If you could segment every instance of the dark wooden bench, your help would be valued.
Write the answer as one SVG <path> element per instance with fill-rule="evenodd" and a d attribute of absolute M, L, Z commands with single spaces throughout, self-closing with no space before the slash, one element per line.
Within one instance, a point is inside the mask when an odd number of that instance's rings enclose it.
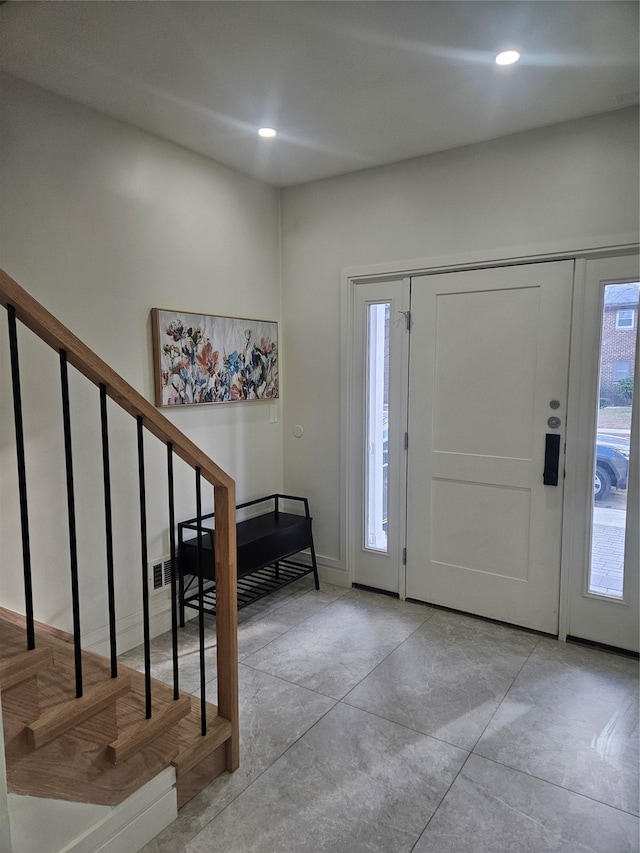
<path fill-rule="evenodd" d="M 237 505 L 236 510 L 242 510 L 262 504 L 268 505 L 266 511 L 236 523 L 237 540 L 238 609 L 310 573 L 314 574 L 315 586 L 319 590 L 317 565 L 308 500 L 302 497 L 275 494 Z M 216 606 L 214 547 L 215 536 L 214 512 L 201 517 L 200 525 L 197 518 L 178 523 L 179 590 L 180 624 L 184 625 L 185 606 L 200 610 L 199 565 L 202 570 L 203 585 L 202 608 L 205 613 L 215 614 Z M 300 502 L 305 514 L 281 511 L 281 501 Z M 311 552 L 311 565 L 291 558 L 307 549 Z M 197 542 L 200 537 L 200 556 Z"/>

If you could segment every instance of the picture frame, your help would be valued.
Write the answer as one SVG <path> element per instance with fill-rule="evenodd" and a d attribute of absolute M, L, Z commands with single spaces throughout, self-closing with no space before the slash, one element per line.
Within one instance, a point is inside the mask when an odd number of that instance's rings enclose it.
<path fill-rule="evenodd" d="M 151 312 L 152 322 L 155 398 L 156 407 L 166 407 L 279 399 L 278 326 L 276 321 L 262 320 L 153 308 Z"/>

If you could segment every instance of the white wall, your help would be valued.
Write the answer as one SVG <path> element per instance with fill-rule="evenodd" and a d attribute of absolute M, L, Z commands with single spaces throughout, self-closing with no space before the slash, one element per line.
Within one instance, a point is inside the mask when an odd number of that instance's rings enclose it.
<path fill-rule="evenodd" d="M 340 378 L 340 287 L 341 271 L 346 267 L 388 263 L 447 256 L 504 254 L 509 247 L 598 244 L 605 235 L 629 237 L 638 233 L 638 132 L 636 111 L 631 109 L 562 124 L 463 148 L 284 190 L 282 194 L 283 284 L 283 324 L 287 339 L 286 388 L 296 390 L 283 398 L 285 489 L 309 495 L 315 520 L 316 547 L 323 561 L 340 568 Z M 299 440 L 291 434 L 294 425 L 301 424 L 305 433 Z"/>
<path fill-rule="evenodd" d="M 198 155 L 7 76 L 0 78 L 0 266 L 149 399 L 153 399 L 150 309 L 156 307 L 280 320 L 279 192 Z M 24 329 L 20 335 L 34 573 L 36 618 L 64 628 L 69 628 L 68 544 L 57 357 Z M 280 424 L 271 424 L 269 403 L 211 405 L 169 412 L 168 416 L 237 481 L 238 501 L 279 490 L 282 485 L 282 434 Z M 104 634 L 104 561 L 101 456 L 83 457 L 83 450 L 98 450 L 99 410 L 97 391 L 71 370 L 74 447 L 77 451 L 76 478 L 83 634 L 92 642 Z M 114 506 L 117 570 L 118 614 L 122 628 L 137 623 L 140 609 L 139 546 L 135 422 L 112 407 L 113 488 L 119 490 Z M 0 441 L 1 487 L 0 604 L 18 610 L 22 608 L 21 555 L 6 323 L 0 325 L 1 390 Z M 168 553 L 164 452 L 148 439 L 149 558 Z M 178 518 L 194 515 L 192 477 L 177 463 Z M 212 508 L 212 491 L 204 484 L 205 509 Z"/>

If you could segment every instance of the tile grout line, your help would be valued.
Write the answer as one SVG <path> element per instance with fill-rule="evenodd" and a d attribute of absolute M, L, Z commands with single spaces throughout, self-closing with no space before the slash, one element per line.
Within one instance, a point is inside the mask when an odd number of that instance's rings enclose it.
<path fill-rule="evenodd" d="M 329 601 L 322 607 L 320 607 L 315 611 L 289 627 L 276 637 L 258 648 L 250 652 L 247 657 L 251 657 L 274 643 L 282 637 L 294 630 L 294 628 L 299 628 L 304 622 L 325 611 L 328 607 L 332 607 L 336 602 L 341 601 L 352 591 L 348 590 L 344 595 L 340 595 L 333 599 L 333 601 Z M 293 602 L 289 601 L 278 607 L 274 607 L 273 611 L 269 608 L 261 615 L 266 616 L 273 612 L 274 613 L 287 603 L 290 604 Z M 247 620 L 245 624 L 251 624 L 254 620 L 258 622 L 259 616 L 257 615 Z M 317 590 L 309 589 L 304 595 L 315 592 Z M 238 663 L 245 663 L 246 657 L 241 660 L 238 660 Z M 305 596 L 296 596 L 296 598 L 301 598 Z M 257 670 L 260 672 L 263 670 Z M 255 667 L 250 668 L 255 669 Z"/>
<path fill-rule="evenodd" d="M 503 763 L 492 758 L 476 753 L 470 753 L 483 760 L 490 762 L 511 771 L 536 780 L 546 785 L 550 785 L 558 789 L 573 795 L 578 796 L 597 804 L 609 808 L 636 819 L 640 821 L 640 815 L 625 809 L 597 799 L 593 796 L 566 787 L 558 783 Z"/>
<path fill-rule="evenodd" d="M 536 642 L 518 670 L 497 706 L 472 748 L 471 753 L 473 754 L 479 742 L 488 728 L 504 702 L 524 668 L 539 645 L 545 638 L 540 637 Z"/>
<path fill-rule="evenodd" d="M 253 650 L 247 654 L 247 658 L 265 649 L 270 645 L 280 639 L 293 630 L 300 627 L 304 622 L 321 613 L 328 607 L 332 606 L 337 601 L 345 597 L 341 595 L 339 598 L 327 603 L 315 611 L 289 627 L 280 634 L 267 642 L 263 645 Z M 246 658 L 238 661 L 240 663 L 245 663 Z M 250 624 L 254 619 L 248 620 L 246 624 Z"/>
<path fill-rule="evenodd" d="M 297 738 L 279 755 L 266 767 L 244 788 L 240 791 L 215 815 L 201 827 L 197 831 L 194 835 L 181 845 L 177 853 L 184 850 L 186 845 L 190 843 L 195 837 L 205 830 L 208 826 L 225 812 L 239 797 L 243 795 L 268 771 L 289 752 L 291 748 L 310 732 L 339 704 L 340 700 L 334 700 L 334 704 L 329 708 L 307 729 Z M 327 697 L 322 694 L 316 694 L 324 696 L 322 698 L 334 698 L 332 697 Z M 284 682 L 290 685 L 291 682 Z"/>
<path fill-rule="evenodd" d="M 284 683 L 312 692 L 319 696 L 332 700 L 334 704 L 325 712 L 297 738 L 279 755 L 266 767 L 244 788 L 240 791 L 210 820 L 197 830 L 197 832 L 182 845 L 177 852 L 178 853 L 186 848 L 184 847 L 191 842 L 196 836 L 202 832 L 228 808 L 233 803 L 243 794 L 249 790 L 253 785 L 256 782 L 281 759 L 304 737 L 310 732 L 339 704 L 343 704 L 348 708 L 352 709 L 354 708 L 362 713 L 366 713 L 372 716 L 376 717 L 394 725 L 400 725 L 408 731 L 419 734 L 425 737 L 430 737 L 400 724 L 390 721 L 364 710 L 343 702 L 344 697 L 341 699 L 335 699 L 335 697 L 328 696 L 310 688 L 291 682 L 286 679 L 258 669 L 243 661 L 239 661 L 239 665 L 243 665 L 250 669 L 270 676 L 271 677 L 276 678 Z M 423 625 L 433 616 L 436 611 L 432 610 L 430 614 L 412 631 L 410 635 L 400 642 L 384 659 L 384 660 L 398 648 L 402 645 Z M 358 683 L 363 680 L 380 665 L 381 661 L 366 675 Z M 281 635 L 279 636 L 283 636 L 295 627 L 299 627 L 299 622 L 297 626 L 293 626 Z M 462 749 L 452 744 L 449 744 L 445 741 L 439 741 L 441 742 L 458 749 Z M 271 643 L 267 643 L 263 648 L 265 648 Z M 340 600 L 346 596 L 339 596 Z M 356 684 L 348 692 L 355 688 Z M 438 738 L 434 738 L 434 740 L 439 740 Z"/>
<path fill-rule="evenodd" d="M 308 734 L 332 711 L 339 705 L 342 704 L 347 708 L 360 712 L 381 720 L 394 726 L 398 726 L 413 734 L 432 739 L 451 747 L 468 753 L 460 769 L 456 774 L 451 784 L 447 789 L 434 811 L 435 814 L 446 794 L 464 766 L 465 766 L 469 758 L 472 753 L 465 749 L 442 739 L 420 732 L 405 725 L 357 707 L 344 702 L 344 697 L 341 699 L 335 699 L 335 697 L 331 697 L 300 685 L 269 673 L 264 673 L 270 676 L 291 685 L 307 690 L 325 698 L 333 700 L 334 704 L 325 712 L 280 754 L 266 767 L 244 788 L 231 800 L 213 817 L 197 831 L 195 835 L 186 842 L 187 845 L 198 834 L 203 831 L 227 809 L 234 802 L 242 795 L 250 789 L 253 785 L 259 779 L 279 761 L 304 737 Z M 406 637 L 393 651 L 394 651 L 410 638 Z M 417 844 L 424 831 L 424 828 L 420 833 L 415 843 Z M 421 625 L 416 627 L 416 631 L 431 617 L 427 617 Z M 257 672 L 263 672 L 252 667 L 248 667 Z M 372 672 L 381 664 L 377 664 L 371 672 Z M 179 849 L 184 851 L 184 845 Z M 414 844 L 411 849 L 412 851 L 416 844 Z M 368 676 L 364 676 L 363 680 Z"/>
<path fill-rule="evenodd" d="M 636 818 L 640 816 L 612 804 L 599 800 L 594 797 L 564 786 L 550 780 L 535 775 L 475 752 L 478 744 L 506 699 L 517 679 L 534 653 L 545 638 L 540 637 L 535 644 L 517 672 L 499 704 L 469 753 L 456 777 L 460 775 L 469 759 L 473 755 L 526 776 L 537 780 L 543 783 L 552 785 L 559 789 L 585 798 L 591 801 Z M 429 825 L 443 801 L 443 797 L 415 844 L 417 844 Z"/>
<path fill-rule="evenodd" d="M 539 638 L 536 642 L 513 678 L 502 699 L 499 703 L 486 725 L 472 747 L 456 775 L 438 803 L 431 816 L 420 833 L 411 849 L 413 851 L 428 828 L 434 818 L 449 792 L 461 774 L 472 755 L 476 755 L 481 758 L 485 758 L 474 752 L 477 745 L 500 708 L 521 672 L 540 642 L 542 638 Z"/>
<path fill-rule="evenodd" d="M 280 677 L 251 666 L 243 661 L 239 661 L 239 666 L 245 666 L 249 669 L 279 680 L 284 683 L 293 686 L 306 690 L 324 698 L 332 700 L 333 704 L 310 726 L 270 763 L 245 787 L 241 790 L 215 815 L 201 827 L 198 828 L 196 832 L 181 845 L 177 853 L 184 850 L 189 843 L 203 831 L 243 794 L 249 790 L 258 779 L 278 762 L 296 743 L 316 726 L 340 701 L 312 689 L 294 683 Z M 306 620 L 304 619 L 296 625 L 292 626 L 272 641 L 273 642 L 300 625 Z M 324 607 L 315 612 L 317 613 L 321 612 L 335 602 L 330 602 Z M 339 596 L 333 601 L 337 601 L 345 596 Z M 271 643 L 267 643 L 261 648 L 265 648 Z M 280 608 L 273 608 L 274 611 Z M 253 620 L 247 620 L 248 623 Z"/>
<path fill-rule="evenodd" d="M 573 795 L 614 810 L 637 821 L 638 815 L 619 806 L 615 806 L 557 783 L 475 752 L 476 748 L 508 697 L 516 682 L 544 639 L 550 639 L 554 644 L 560 641 L 538 635 L 529 652 L 525 654 L 521 663 L 486 724 L 470 749 L 466 749 L 430 734 L 418 730 L 347 702 L 348 697 L 361 683 L 378 669 L 392 654 L 400 649 L 421 628 L 428 624 L 437 610 L 426 606 L 427 615 L 409 634 L 396 645 L 371 669 L 339 699 L 256 667 L 243 660 L 238 662 L 248 669 L 278 680 L 279 682 L 299 688 L 331 701 L 331 706 L 325 711 L 263 769 L 222 808 L 201 827 L 197 828 L 187 840 L 178 842 L 182 851 L 232 804 L 268 771 L 272 769 L 301 739 L 305 737 L 339 704 L 404 729 L 412 734 L 431 739 L 463 751 L 466 755 L 459 769 L 437 803 L 431 815 L 409 849 L 415 850 L 454 785 L 464 771 L 471 755 L 476 755 L 480 760 L 489 761 L 494 765 L 516 772 L 523 778 L 534 779 L 541 784 L 549 785 Z M 324 612 L 327 608 L 341 600 L 350 598 L 350 590 L 326 604 L 283 632 L 277 637 L 252 652 L 247 657 L 257 653 L 279 639 L 302 625 L 309 619 Z M 304 593 L 258 615 L 256 619 L 267 619 L 271 616 L 277 616 L 277 611 L 282 607 L 304 597 Z M 249 624 L 254 620 L 250 619 L 244 624 Z"/>
<path fill-rule="evenodd" d="M 381 660 L 365 675 L 354 685 L 352 686 L 342 698 L 337 701 L 343 702 L 363 681 L 371 675 L 393 654 L 399 649 L 422 627 L 430 620 L 437 611 L 426 606 L 431 612 L 410 634 L 401 641 Z M 349 707 L 359 707 L 345 702 Z M 374 713 L 373 716 L 380 716 Z M 387 719 L 381 716 L 380 719 Z"/>
<path fill-rule="evenodd" d="M 409 635 L 402 640 L 380 661 L 354 685 L 350 688 L 344 696 L 338 699 L 327 694 L 323 694 L 316 690 L 319 695 L 323 695 L 336 701 L 341 701 L 366 678 L 371 674 L 392 654 L 401 646 L 421 627 L 431 618 L 436 611 L 432 609 L 432 613 L 425 618 Z M 263 650 L 280 639 L 293 630 L 300 627 L 303 623 L 339 600 L 343 600 L 347 596 L 342 596 L 304 619 L 299 623 L 290 627 L 280 635 L 254 651 L 238 662 L 260 672 L 265 672 L 271 675 L 267 670 L 261 670 L 247 662 L 247 659 L 258 652 Z M 279 676 L 282 680 L 287 682 L 296 686 L 304 686 L 290 681 Z M 313 688 L 304 688 L 309 689 L 313 690 Z M 429 610 L 428 605 L 425 605 Z"/>

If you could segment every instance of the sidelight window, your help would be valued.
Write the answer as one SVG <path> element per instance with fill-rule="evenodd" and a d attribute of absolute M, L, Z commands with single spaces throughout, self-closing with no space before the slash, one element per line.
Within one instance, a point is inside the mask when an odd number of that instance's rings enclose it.
<path fill-rule="evenodd" d="M 364 548 L 372 550 L 386 552 L 388 548 L 387 536 L 388 486 L 388 411 L 389 389 L 389 336 L 390 302 L 369 304 L 367 314 L 367 350 L 366 383 L 365 490 L 365 537 Z"/>
<path fill-rule="evenodd" d="M 599 372 L 599 402 L 595 456 L 594 485 L 594 502 L 589 593 L 622 600 L 624 585 L 625 538 L 627 516 L 627 490 L 631 451 L 630 443 L 633 389 L 633 366 L 635 362 L 637 341 L 633 339 L 625 343 L 625 353 L 620 352 L 620 345 L 614 338 L 613 323 L 609 320 L 611 309 L 622 301 L 630 307 L 616 311 L 615 330 L 633 328 L 634 313 L 637 309 L 639 288 L 638 284 L 613 284 L 605 286 L 601 322 L 601 338 Z M 612 359 L 612 351 L 625 357 Z"/>

